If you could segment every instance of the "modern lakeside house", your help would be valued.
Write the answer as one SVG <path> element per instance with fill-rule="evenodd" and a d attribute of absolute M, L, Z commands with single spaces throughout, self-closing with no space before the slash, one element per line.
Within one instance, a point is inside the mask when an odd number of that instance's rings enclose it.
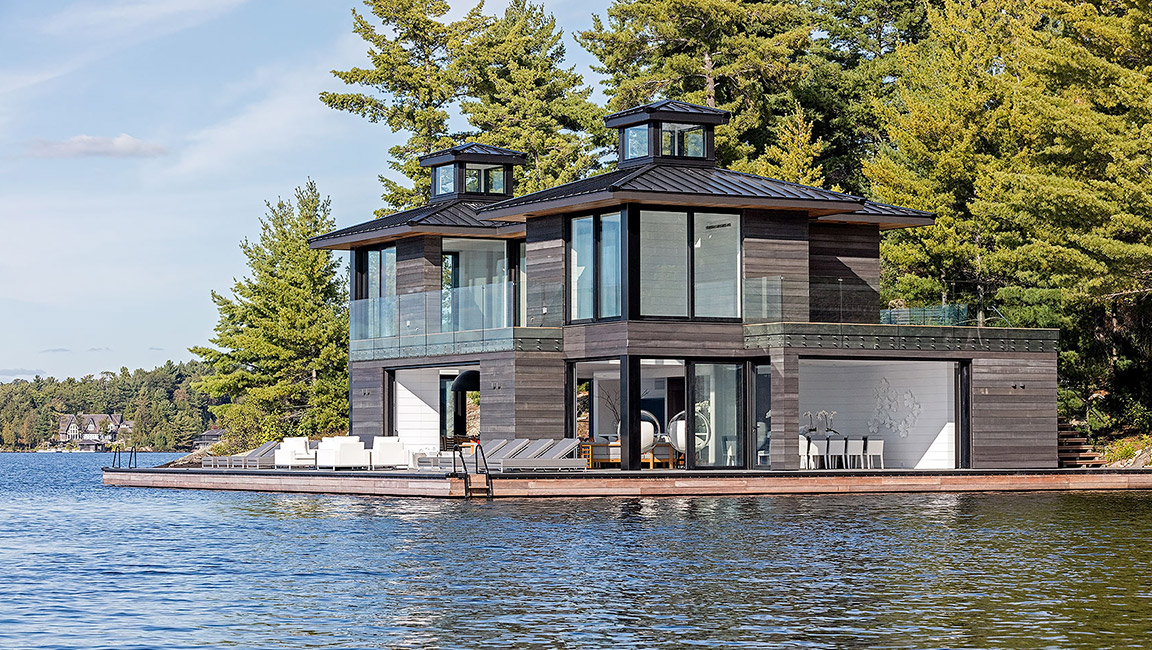
<path fill-rule="evenodd" d="M 350 434 L 363 437 L 398 436 L 408 454 L 436 452 L 463 435 L 462 389 L 479 391 L 479 440 L 580 437 L 591 457 L 612 446 L 606 465 L 632 471 L 657 464 L 689 470 L 794 470 L 810 467 L 799 431 L 821 441 L 829 430 L 850 440 L 867 438 L 887 469 L 997 469 L 1057 467 L 1057 332 L 1052 330 L 880 324 L 880 232 L 933 224 L 933 214 L 873 202 L 845 194 L 717 168 L 713 129 L 730 118 L 724 111 L 666 99 L 609 115 L 605 123 L 620 133 L 616 170 L 523 196 L 513 196 L 513 169 L 526 161 L 518 152 L 471 142 L 420 158 L 433 180 L 429 204 L 315 237 L 311 247 L 351 251 Z"/>

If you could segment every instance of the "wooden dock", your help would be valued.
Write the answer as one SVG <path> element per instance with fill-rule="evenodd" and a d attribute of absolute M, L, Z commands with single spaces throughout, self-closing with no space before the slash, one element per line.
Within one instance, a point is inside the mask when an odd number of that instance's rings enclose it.
<path fill-rule="evenodd" d="M 652 470 L 635 472 L 607 471 L 492 474 L 491 479 L 495 498 L 578 497 L 644 497 L 669 496 L 829 494 L 908 492 L 1063 491 L 1074 490 L 1152 490 L 1152 471 L 1137 469 L 1056 469 L 1048 470 L 928 470 L 813 471 L 809 472 Z M 466 498 L 464 476 L 437 473 L 344 471 L 138 468 L 134 469 L 104 468 L 103 483 L 110 486 L 337 494 L 401 497 Z"/>

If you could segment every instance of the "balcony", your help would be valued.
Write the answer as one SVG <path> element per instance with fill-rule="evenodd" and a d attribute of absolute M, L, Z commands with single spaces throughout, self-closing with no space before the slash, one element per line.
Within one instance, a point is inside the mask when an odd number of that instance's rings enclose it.
<path fill-rule="evenodd" d="M 515 308 L 515 284 L 506 282 L 485 284 L 408 294 L 392 297 L 355 300 L 350 302 L 350 357 L 354 361 L 480 353 L 524 349 L 560 351 L 562 338 L 560 328 L 520 327 L 517 322 L 525 310 Z"/>

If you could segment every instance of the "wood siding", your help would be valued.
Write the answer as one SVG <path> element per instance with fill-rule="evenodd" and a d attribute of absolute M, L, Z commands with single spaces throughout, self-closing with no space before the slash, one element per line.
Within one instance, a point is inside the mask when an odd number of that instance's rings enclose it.
<path fill-rule="evenodd" d="M 418 236 L 397 240 L 396 245 L 396 263 L 397 291 L 400 295 L 437 290 L 441 288 L 441 249 L 440 238 L 435 236 Z"/>
<path fill-rule="evenodd" d="M 813 322 L 879 323 L 880 293 L 879 228 L 874 225 L 830 224 L 815 223 L 809 226 L 810 318 Z"/>
<path fill-rule="evenodd" d="M 783 296 L 779 319 L 790 322 L 805 322 L 809 320 L 809 226 L 806 214 L 801 212 L 757 210 L 745 210 L 743 220 L 743 245 L 745 288 L 746 295 L 755 295 L 757 283 L 763 281 L 770 287 L 773 280 L 782 278 Z"/>
<path fill-rule="evenodd" d="M 795 350 L 777 348 L 771 350 L 771 403 L 772 415 L 771 430 L 772 442 L 770 450 L 771 469 L 776 470 L 794 470 L 800 468 L 799 457 L 799 356 Z"/>
<path fill-rule="evenodd" d="M 616 322 L 569 326 L 564 328 L 564 356 L 569 359 L 582 359 L 602 357 L 614 357 L 626 354 L 665 357 L 739 357 L 745 356 L 743 326 L 738 323 L 704 323 L 649 321 Z"/>
<path fill-rule="evenodd" d="M 353 361 L 350 365 L 349 381 L 350 385 L 349 397 L 350 413 L 350 434 L 369 439 L 373 436 L 386 435 L 383 431 L 384 419 L 384 372 L 381 368 Z"/>
<path fill-rule="evenodd" d="M 1057 445 L 1057 363 L 1055 354 L 995 358 L 976 358 L 972 359 L 971 434 L 972 468 L 977 469 L 1000 468 L 1054 468 L 1058 466 Z"/>
<path fill-rule="evenodd" d="M 557 327 L 563 325 L 564 265 L 565 254 L 564 235 L 564 217 L 559 215 L 528 219 L 526 227 L 527 312 L 524 325 L 531 327 Z"/>

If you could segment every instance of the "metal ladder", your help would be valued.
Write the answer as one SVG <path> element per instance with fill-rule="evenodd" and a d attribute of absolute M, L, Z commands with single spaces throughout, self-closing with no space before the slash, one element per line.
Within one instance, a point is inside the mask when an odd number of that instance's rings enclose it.
<path fill-rule="evenodd" d="M 453 474 L 460 474 L 457 470 L 457 459 L 462 467 L 465 486 L 465 498 L 483 495 L 488 501 L 494 497 L 494 486 L 485 455 L 481 444 L 477 442 L 476 446 L 474 466 L 475 471 L 470 473 L 460 445 L 455 445 L 453 451 Z M 483 478 L 482 483 L 473 481 Z M 483 471 L 481 471 L 481 460 L 483 464 Z"/>

